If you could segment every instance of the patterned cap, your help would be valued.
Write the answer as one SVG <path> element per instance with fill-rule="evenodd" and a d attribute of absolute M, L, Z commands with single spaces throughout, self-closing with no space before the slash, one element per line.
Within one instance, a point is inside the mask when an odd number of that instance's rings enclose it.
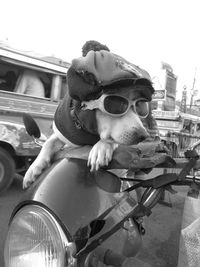
<path fill-rule="evenodd" d="M 94 99 L 96 98 L 96 95 L 104 91 L 103 87 L 109 88 L 109 85 L 116 84 L 120 85 L 120 81 L 123 85 L 125 84 L 128 86 L 133 85 L 133 89 L 136 82 L 142 81 L 144 85 L 148 87 L 152 95 L 154 91 L 152 84 L 150 76 L 146 71 L 131 63 L 130 63 L 123 58 L 117 55 L 105 50 L 100 51 L 89 51 L 85 57 L 81 57 L 72 61 L 72 64 L 67 74 L 69 91 L 70 96 L 75 99 L 82 101 Z"/>

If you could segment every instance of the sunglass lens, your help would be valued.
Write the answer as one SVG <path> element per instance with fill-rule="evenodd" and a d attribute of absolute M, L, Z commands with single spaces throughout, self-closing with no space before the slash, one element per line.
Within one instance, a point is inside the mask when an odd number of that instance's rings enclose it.
<path fill-rule="evenodd" d="M 140 100 L 136 102 L 135 105 L 136 111 L 138 115 L 142 117 L 146 117 L 149 113 L 149 106 L 148 102 L 147 102 L 143 100 Z"/>
<path fill-rule="evenodd" d="M 111 114 L 117 114 L 119 115 L 125 113 L 129 106 L 128 100 L 127 100 L 124 98 L 119 96 L 115 96 L 111 95 L 113 96 L 107 96 L 104 100 L 104 106 L 105 110 Z"/>

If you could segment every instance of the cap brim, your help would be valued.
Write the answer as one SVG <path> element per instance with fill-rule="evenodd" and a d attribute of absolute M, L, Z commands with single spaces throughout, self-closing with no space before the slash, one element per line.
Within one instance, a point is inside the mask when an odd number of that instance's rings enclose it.
<path fill-rule="evenodd" d="M 103 90 L 106 90 L 106 88 L 111 89 L 112 89 L 124 86 L 125 87 L 133 85 L 142 85 L 149 86 L 154 91 L 151 81 L 145 78 L 120 78 L 120 79 L 112 81 L 106 82 L 107 83 L 102 83 L 100 87 L 102 87 Z"/>

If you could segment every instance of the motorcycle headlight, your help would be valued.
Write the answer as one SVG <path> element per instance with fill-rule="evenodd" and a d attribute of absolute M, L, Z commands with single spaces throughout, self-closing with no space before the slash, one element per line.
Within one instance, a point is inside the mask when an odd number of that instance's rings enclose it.
<path fill-rule="evenodd" d="M 75 251 L 75 245 L 74 247 L 69 243 L 63 230 L 55 219 L 48 211 L 41 207 L 34 205 L 30 205 L 22 208 L 14 217 L 9 228 L 4 250 L 5 267 L 57 267 L 76 266 L 74 258 L 72 256 L 73 251 Z"/>

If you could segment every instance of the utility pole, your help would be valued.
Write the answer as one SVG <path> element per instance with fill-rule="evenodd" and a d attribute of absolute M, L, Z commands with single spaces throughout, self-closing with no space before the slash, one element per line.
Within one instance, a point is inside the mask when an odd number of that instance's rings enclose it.
<path fill-rule="evenodd" d="M 184 85 L 182 93 L 182 96 L 180 110 L 181 112 L 186 113 L 186 108 L 187 94 L 187 87 Z"/>
<path fill-rule="evenodd" d="M 194 75 L 193 84 L 191 91 L 190 105 L 190 111 L 193 104 L 194 90 L 196 79 L 196 73 L 197 69 L 195 66 L 195 71 Z"/>

